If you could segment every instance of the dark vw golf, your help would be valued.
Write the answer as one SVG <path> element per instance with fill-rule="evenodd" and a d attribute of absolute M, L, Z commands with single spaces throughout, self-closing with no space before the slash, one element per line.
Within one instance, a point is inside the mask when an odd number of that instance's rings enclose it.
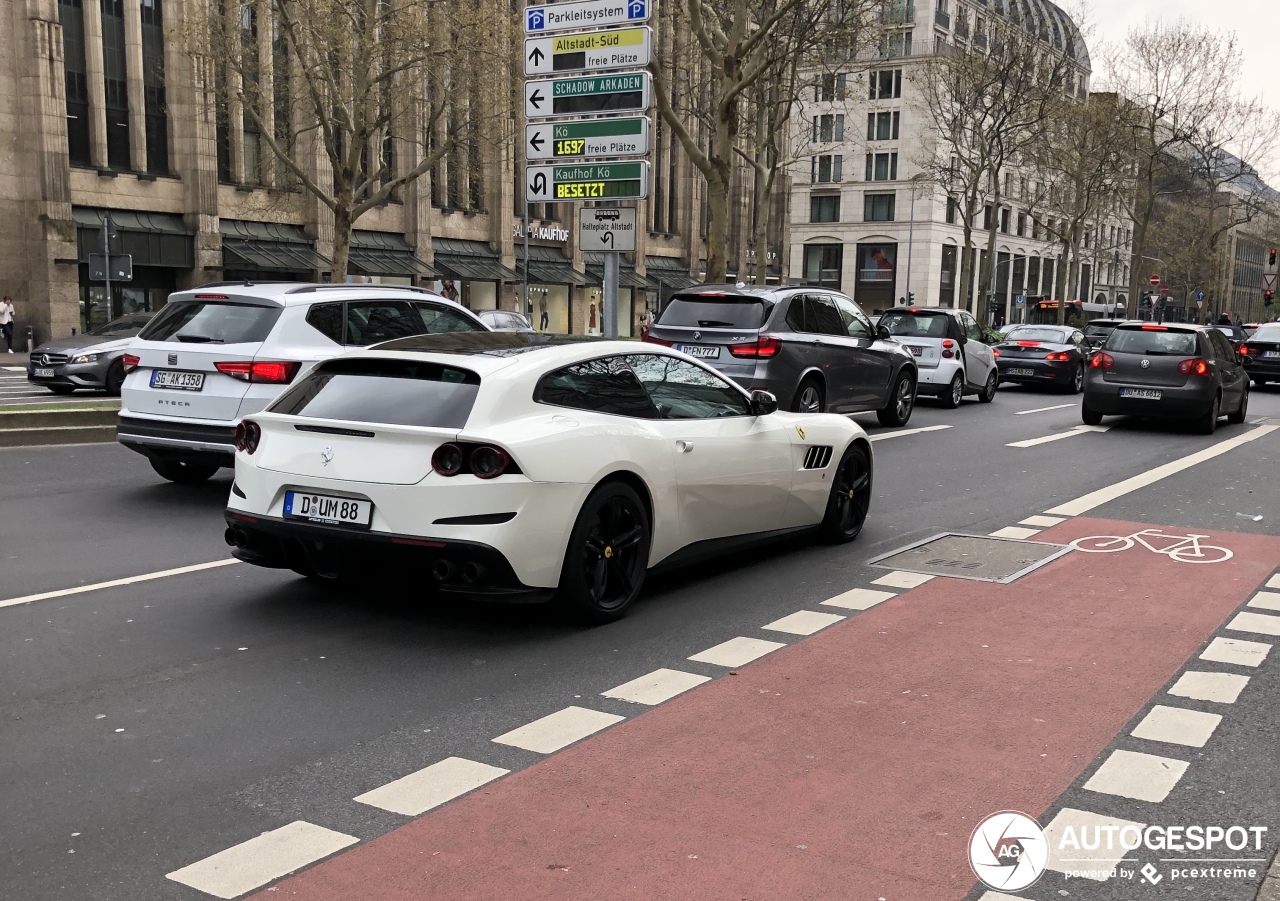
<path fill-rule="evenodd" d="M 998 364 L 1000 381 L 1053 386 L 1074 394 L 1081 390 L 1088 361 L 1089 342 L 1079 330 L 1069 326 L 1021 326 L 1011 330 L 994 349 Z"/>
<path fill-rule="evenodd" d="M 1101 349 L 1092 356 L 1087 372 L 1081 416 L 1085 424 L 1097 425 L 1104 415 L 1119 414 L 1187 421 L 1202 434 L 1211 434 L 1223 414 L 1233 423 L 1242 423 L 1246 419 L 1248 400 L 1248 379 L 1227 337 L 1215 328 L 1185 324 L 1162 325 L 1131 322 L 1117 326 Z"/>

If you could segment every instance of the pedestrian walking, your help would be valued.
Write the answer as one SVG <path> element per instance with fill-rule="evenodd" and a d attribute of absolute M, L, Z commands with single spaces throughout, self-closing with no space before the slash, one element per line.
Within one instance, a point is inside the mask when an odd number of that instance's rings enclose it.
<path fill-rule="evenodd" d="M 0 330 L 3 334 L 8 353 L 13 353 L 12 340 L 14 325 L 14 309 L 11 296 L 5 295 L 0 302 Z"/>

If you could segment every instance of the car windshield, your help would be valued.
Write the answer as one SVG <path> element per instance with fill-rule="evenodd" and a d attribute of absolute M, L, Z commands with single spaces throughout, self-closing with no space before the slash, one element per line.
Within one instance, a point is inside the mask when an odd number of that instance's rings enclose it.
<path fill-rule="evenodd" d="M 944 313 L 935 314 L 903 312 L 890 312 L 883 315 L 878 325 L 888 330 L 891 335 L 898 337 L 923 337 L 944 338 L 948 332 L 948 315 Z"/>
<path fill-rule="evenodd" d="M 657 321 L 659 326 L 676 326 L 683 327 L 757 329 L 762 327 L 773 305 L 760 298 L 738 295 L 687 294 L 674 296 Z"/>
<path fill-rule="evenodd" d="M 458 429 L 466 424 L 480 386 L 480 378 L 473 371 L 438 364 L 403 360 L 374 360 L 357 358 L 331 361 L 323 364 L 279 398 L 269 409 L 273 412 L 304 417 L 368 423 Z"/>
<path fill-rule="evenodd" d="M 1113 325 L 1090 325 L 1086 327 L 1085 335 L 1090 338 L 1105 338 L 1117 327 Z"/>
<path fill-rule="evenodd" d="M 139 333 L 151 318 L 151 314 L 130 314 L 111 321 L 89 332 L 92 336 L 118 338 L 133 337 Z"/>
<path fill-rule="evenodd" d="M 142 331 L 139 336 L 142 340 L 224 344 L 257 343 L 265 340 L 281 313 L 281 307 L 225 303 L 196 300 L 168 304 Z"/>
<path fill-rule="evenodd" d="M 1251 337 L 1250 340 L 1260 342 L 1280 343 L 1280 325 L 1265 325 L 1258 328 Z"/>
<path fill-rule="evenodd" d="M 1237 332 L 1236 327 L 1230 326 L 1218 326 L 1217 330 L 1221 332 L 1229 338 L 1233 339 L 1237 337 Z"/>
<path fill-rule="evenodd" d="M 1196 335 L 1192 332 L 1166 330 L 1162 327 L 1146 327 L 1142 328 L 1117 328 L 1110 336 L 1103 348 L 1108 351 L 1138 354 L 1149 356 L 1168 355 L 1190 356 L 1196 354 Z"/>
<path fill-rule="evenodd" d="M 1069 343 L 1068 332 L 1062 329 L 1052 328 L 1043 328 L 1026 327 L 1011 330 L 1006 336 L 1006 340 L 1011 342 L 1022 341 L 1033 341 L 1045 343 L 1057 343 L 1062 344 Z"/>

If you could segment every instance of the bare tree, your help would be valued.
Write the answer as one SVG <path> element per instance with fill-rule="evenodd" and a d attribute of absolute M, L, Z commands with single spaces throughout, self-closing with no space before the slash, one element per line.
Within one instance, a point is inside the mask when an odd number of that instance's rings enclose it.
<path fill-rule="evenodd" d="M 514 19 L 507 7 L 492 0 L 464 3 L 423 0 L 216 0 L 185 37 L 188 51 L 197 56 L 208 56 L 217 77 L 217 96 L 226 123 L 250 122 L 282 172 L 274 178 L 264 160 L 261 181 L 296 183 L 332 212 L 334 226 L 332 278 L 346 279 L 352 226 L 363 215 L 438 166 L 449 154 L 481 145 L 485 128 L 507 116 Z M 252 184 L 260 173 L 244 173 Z"/>

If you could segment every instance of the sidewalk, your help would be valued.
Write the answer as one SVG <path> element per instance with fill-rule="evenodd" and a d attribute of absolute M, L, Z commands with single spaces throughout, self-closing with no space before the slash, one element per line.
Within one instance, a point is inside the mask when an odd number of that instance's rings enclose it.
<path fill-rule="evenodd" d="M 5 367 L 21 367 L 25 369 L 28 361 L 28 356 L 25 352 L 11 354 L 0 352 L 0 372 Z M 4 342 L 0 342 L 1 347 Z"/>

